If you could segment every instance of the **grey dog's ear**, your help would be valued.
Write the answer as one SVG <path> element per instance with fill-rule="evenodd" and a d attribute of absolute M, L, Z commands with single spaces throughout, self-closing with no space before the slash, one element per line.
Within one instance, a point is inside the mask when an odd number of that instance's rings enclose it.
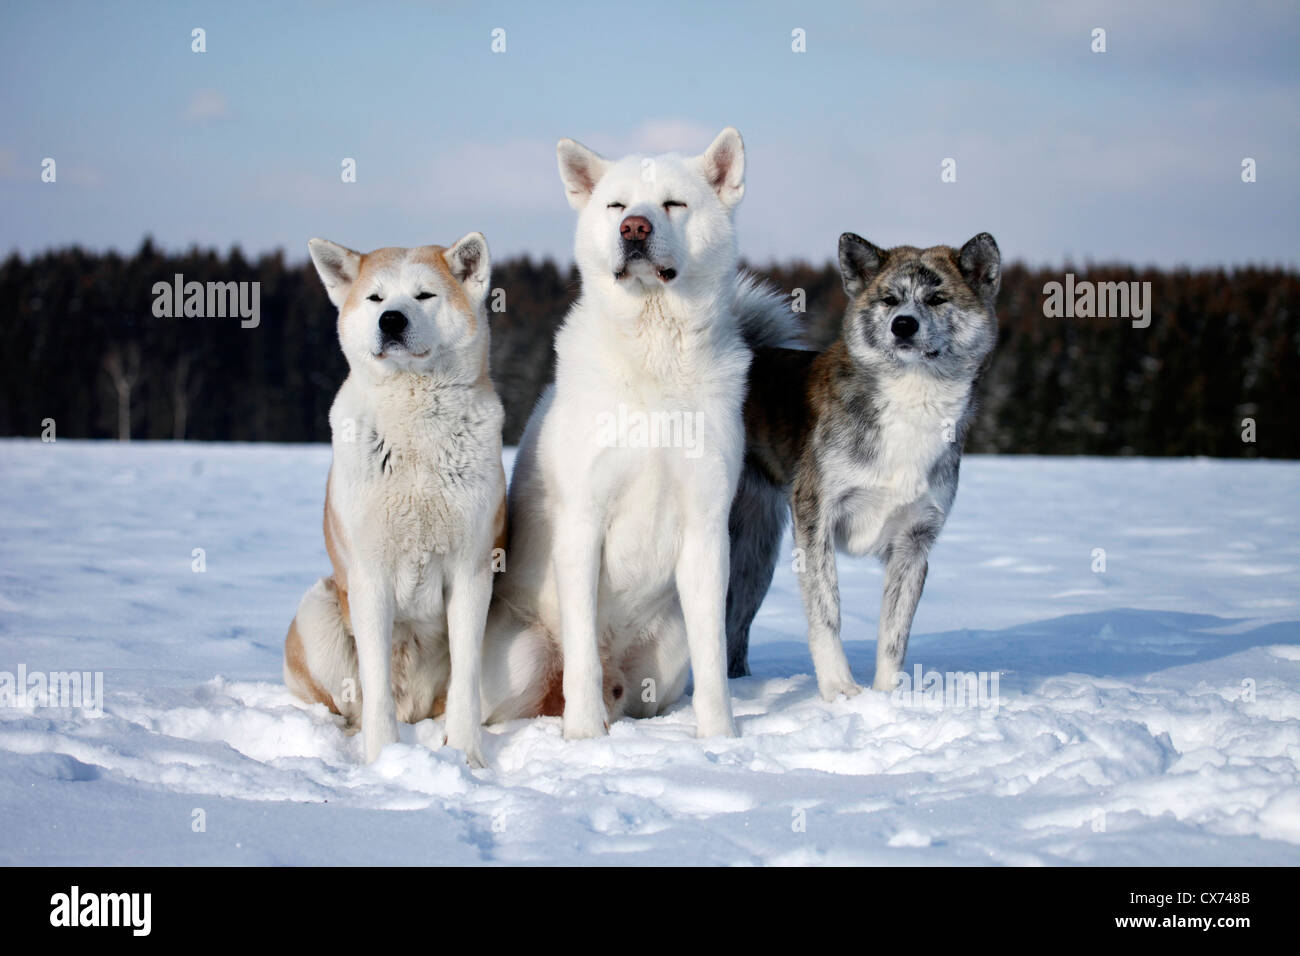
<path fill-rule="evenodd" d="M 988 233 L 980 233 L 968 241 L 961 249 L 958 255 L 958 266 L 964 278 L 986 306 L 991 308 L 995 300 L 1000 287 L 1000 251 L 993 236 Z"/>
<path fill-rule="evenodd" d="M 362 258 L 361 254 L 331 241 L 319 238 L 309 239 L 309 251 L 314 265 L 325 287 L 331 301 L 338 309 L 342 307 L 348 296 L 351 287 L 357 278 Z"/>
<path fill-rule="evenodd" d="M 844 289 L 849 299 L 853 299 L 865 289 L 884 264 L 886 253 L 868 241 L 855 234 L 847 232 L 841 235 L 839 242 L 839 265 Z"/>

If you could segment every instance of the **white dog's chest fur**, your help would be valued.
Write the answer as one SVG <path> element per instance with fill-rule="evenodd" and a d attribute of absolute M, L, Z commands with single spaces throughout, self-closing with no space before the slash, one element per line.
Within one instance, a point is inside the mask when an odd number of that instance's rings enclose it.
<path fill-rule="evenodd" d="M 673 578 L 684 522 L 688 519 L 683 496 L 705 494 L 682 468 L 683 452 L 679 449 L 638 450 L 632 453 L 612 448 L 593 462 L 593 467 L 605 470 L 602 481 L 608 481 L 606 496 L 600 505 L 606 520 L 602 554 L 602 577 L 614 604 L 608 601 L 601 610 L 616 622 L 614 630 L 623 630 L 630 622 L 657 612 L 675 589 Z"/>
<path fill-rule="evenodd" d="M 966 409 L 970 390 L 968 382 L 944 382 L 921 372 L 911 372 L 885 380 L 878 395 L 880 424 L 872 454 L 865 458 L 840 449 L 833 451 L 824 473 L 835 476 L 828 495 L 834 503 L 838 546 L 856 556 L 873 552 L 880 548 L 889 519 L 900 511 L 933 505 L 930 495 L 930 471 L 955 440 L 957 426 Z"/>
<path fill-rule="evenodd" d="M 495 395 L 466 387 L 431 387 L 414 382 L 380 390 L 341 389 L 331 412 L 335 466 L 332 490 L 357 561 L 368 563 L 392 583 L 397 620 L 441 624 L 446 614 L 443 604 L 447 557 L 466 547 L 480 548 L 495 510 L 494 495 L 499 493 L 498 465 L 493 451 L 501 423 L 501 408 Z"/>
<path fill-rule="evenodd" d="M 566 493 L 588 496 L 603 520 L 600 620 L 607 635 L 635 636 L 640 625 L 665 609 L 676 593 L 674 576 L 685 526 L 707 512 L 726 517 L 743 455 L 742 405 L 749 354 L 737 334 L 717 334 L 733 326 L 728 315 L 714 318 L 713 337 L 693 343 L 674 327 L 672 316 L 661 316 L 662 328 L 637 336 L 634 353 L 612 344 L 603 316 L 574 315 L 557 341 L 557 389 L 542 435 L 540 452 L 549 485 Z M 645 447 L 631 430 L 613 436 L 599 427 L 602 413 L 636 420 L 636 415 L 674 414 L 691 416 L 692 427 L 677 433 L 692 446 Z"/>

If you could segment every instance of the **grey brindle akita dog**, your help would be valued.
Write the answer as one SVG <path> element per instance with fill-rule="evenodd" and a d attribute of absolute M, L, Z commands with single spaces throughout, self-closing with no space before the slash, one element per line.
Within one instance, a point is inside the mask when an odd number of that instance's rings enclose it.
<path fill-rule="evenodd" d="M 823 353 L 777 348 L 757 349 L 749 374 L 749 394 L 745 407 L 746 461 L 730 517 L 731 559 L 727 612 L 729 675 L 746 675 L 749 628 L 770 584 L 784 530 L 787 499 L 794 516 L 795 560 L 808 619 L 809 641 L 820 692 L 825 699 L 859 693 L 843 649 L 835 550 L 879 556 L 886 570 L 877 641 L 876 690 L 892 690 L 902 666 L 913 618 L 927 574 L 929 551 L 945 521 L 957 489 L 960 456 L 975 410 L 974 389 L 997 340 L 995 302 L 1000 283 L 1000 253 L 993 236 L 982 232 L 957 250 L 947 247 L 881 249 L 849 232 L 839 242 L 839 264 L 849 301 L 840 337 Z"/>

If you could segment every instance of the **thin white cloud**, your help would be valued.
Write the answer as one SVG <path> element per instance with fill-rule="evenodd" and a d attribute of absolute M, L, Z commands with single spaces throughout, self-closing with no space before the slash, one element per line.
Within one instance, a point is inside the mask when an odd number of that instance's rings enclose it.
<path fill-rule="evenodd" d="M 226 97 L 221 91 L 206 89 L 197 91 L 193 94 L 187 106 L 185 115 L 187 119 L 193 122 L 200 122 L 223 118 L 229 115 L 229 105 Z"/>
<path fill-rule="evenodd" d="M 703 152 L 723 127 L 711 128 L 697 122 L 681 119 L 654 119 L 644 123 L 634 131 L 628 151 L 649 153 L 680 152 L 691 154 Z"/>

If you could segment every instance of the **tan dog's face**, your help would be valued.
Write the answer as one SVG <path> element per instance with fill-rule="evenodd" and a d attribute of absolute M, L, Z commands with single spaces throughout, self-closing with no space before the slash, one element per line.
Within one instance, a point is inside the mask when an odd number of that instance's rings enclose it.
<path fill-rule="evenodd" d="M 352 369 L 367 369 L 380 376 L 402 371 L 427 373 L 478 342 L 483 332 L 482 307 L 489 287 L 490 265 L 486 241 L 480 233 L 472 233 L 449 248 L 426 246 L 411 248 L 383 248 L 363 255 L 327 240 L 313 238 L 309 243 L 312 259 L 330 297 L 339 310 L 339 340 Z"/>

